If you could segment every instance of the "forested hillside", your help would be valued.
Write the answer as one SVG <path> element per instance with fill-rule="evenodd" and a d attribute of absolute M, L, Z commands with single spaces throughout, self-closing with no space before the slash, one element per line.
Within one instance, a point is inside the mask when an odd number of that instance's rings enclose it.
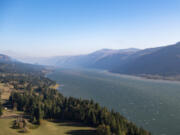
<path fill-rule="evenodd" d="M 43 66 L 36 65 L 23 63 L 22 62 L 7 60 L 9 61 L 3 61 L 5 60 L 1 61 L 0 62 L 0 72 L 3 73 L 21 73 L 32 74 L 36 73 L 37 74 L 42 74 L 45 69 Z"/>

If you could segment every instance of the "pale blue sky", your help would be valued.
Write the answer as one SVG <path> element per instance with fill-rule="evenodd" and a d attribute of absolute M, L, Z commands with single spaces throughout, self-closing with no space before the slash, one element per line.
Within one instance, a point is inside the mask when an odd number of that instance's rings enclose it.
<path fill-rule="evenodd" d="M 100 49 L 105 48 L 120 49 L 133 47 L 140 48 L 146 48 L 160 46 L 174 43 L 180 40 L 180 0 L 0 0 L 0 53 L 6 51 L 6 50 L 26 55 L 37 56 L 44 56 L 67 55 L 81 54 L 91 52 Z"/>

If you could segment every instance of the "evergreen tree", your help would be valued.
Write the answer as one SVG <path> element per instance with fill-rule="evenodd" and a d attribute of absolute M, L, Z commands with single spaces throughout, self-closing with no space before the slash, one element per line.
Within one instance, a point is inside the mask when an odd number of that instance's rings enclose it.
<path fill-rule="evenodd" d="M 103 124 L 103 125 L 98 126 L 97 131 L 98 135 L 111 135 L 111 133 L 110 126 L 106 125 Z"/>
<path fill-rule="evenodd" d="M 42 116 L 41 110 L 39 105 L 38 107 L 36 107 L 34 111 L 34 115 L 36 120 L 36 123 L 40 125 L 42 123 L 40 123 Z"/>

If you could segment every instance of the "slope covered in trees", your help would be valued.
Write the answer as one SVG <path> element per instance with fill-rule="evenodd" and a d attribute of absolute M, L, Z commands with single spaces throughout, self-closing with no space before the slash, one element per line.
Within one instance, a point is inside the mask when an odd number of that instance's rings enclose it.
<path fill-rule="evenodd" d="M 30 64 L 20 62 L 12 58 L 11 58 L 8 56 L 1 54 L 0 55 L 0 73 L 17 73 L 24 74 L 22 73 L 27 74 L 43 74 L 43 71 L 46 69 L 43 66 Z"/>
<path fill-rule="evenodd" d="M 22 73 L 28 74 L 32 74 L 36 73 L 37 74 L 41 74 L 44 68 L 44 67 L 37 65 L 27 64 L 15 61 L 7 61 L 9 62 L 0 61 L 0 72 L 3 73 L 19 73 L 24 74 Z"/>

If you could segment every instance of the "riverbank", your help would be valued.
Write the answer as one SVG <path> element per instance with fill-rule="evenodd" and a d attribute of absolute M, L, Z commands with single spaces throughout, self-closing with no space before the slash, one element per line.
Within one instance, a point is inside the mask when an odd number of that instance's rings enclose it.
<path fill-rule="evenodd" d="M 137 79 L 144 80 L 156 81 L 163 82 L 161 81 L 167 82 L 171 82 L 180 83 L 180 75 L 174 76 L 162 76 L 158 75 L 144 74 L 135 75 L 135 74 L 130 75 L 128 74 L 124 74 L 116 73 L 105 70 L 102 71 L 102 72 L 110 74 L 117 76 L 120 75 L 118 76 L 124 77 Z"/>
<path fill-rule="evenodd" d="M 50 86 L 50 88 L 54 89 L 58 89 L 60 86 L 61 85 L 57 83 L 54 85 Z"/>

